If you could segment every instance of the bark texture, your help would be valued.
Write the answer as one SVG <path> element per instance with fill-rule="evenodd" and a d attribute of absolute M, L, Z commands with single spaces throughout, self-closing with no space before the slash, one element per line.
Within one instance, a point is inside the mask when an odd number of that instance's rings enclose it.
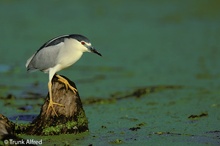
<path fill-rule="evenodd" d="M 55 75 L 52 80 L 52 93 L 53 97 L 52 97 L 54 102 L 64 105 L 64 107 L 56 105 L 54 105 L 54 108 L 57 114 L 57 116 L 51 107 L 50 109 L 49 107 L 49 111 L 47 112 L 46 113 L 49 101 L 49 92 L 45 100 L 45 103 L 42 105 L 40 114 L 32 121 L 32 123 L 26 126 L 22 125 L 17 125 L 10 121 L 5 117 L 2 115 L 0 115 L 0 138 L 3 139 L 4 135 L 14 135 L 24 133 L 24 134 L 33 135 L 47 135 L 70 134 L 74 134 L 82 132 L 88 131 L 88 121 L 85 114 L 80 98 L 79 94 L 78 92 L 74 93 L 70 88 L 66 89 L 65 85 L 62 82 L 61 83 Z M 64 76 L 61 77 L 63 77 L 67 80 L 72 87 L 76 88 L 75 84 Z"/>

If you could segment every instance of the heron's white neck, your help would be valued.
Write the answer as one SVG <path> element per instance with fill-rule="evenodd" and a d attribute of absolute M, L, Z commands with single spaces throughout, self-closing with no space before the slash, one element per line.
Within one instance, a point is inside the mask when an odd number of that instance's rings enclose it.
<path fill-rule="evenodd" d="M 60 70 L 65 68 L 73 64 L 80 59 L 84 51 L 80 48 L 82 47 L 80 43 L 78 41 L 70 39 L 66 39 L 64 44 L 65 44 L 61 50 L 60 51 L 58 55 L 58 59 L 56 60 L 58 60 L 57 64 L 59 64 L 63 67 L 61 68 L 60 69 Z"/>

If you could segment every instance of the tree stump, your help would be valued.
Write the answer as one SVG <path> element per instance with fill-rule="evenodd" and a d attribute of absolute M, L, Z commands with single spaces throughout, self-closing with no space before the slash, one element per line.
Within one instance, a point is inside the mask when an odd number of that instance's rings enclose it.
<path fill-rule="evenodd" d="M 40 113 L 32 122 L 32 123 L 27 126 L 20 125 L 16 125 L 8 120 L 7 118 L 2 115 L 0 115 L 1 116 L 0 121 L 0 128 L 5 130 L 0 131 L 0 139 L 1 137 L 1 133 L 2 135 L 13 134 L 21 134 L 21 133 L 29 135 L 47 135 L 70 134 L 74 134 L 82 132 L 88 131 L 88 121 L 86 117 L 85 113 L 83 109 L 79 94 L 76 91 L 76 95 L 71 89 L 66 89 L 65 85 L 62 82 L 61 83 L 55 75 L 52 80 L 52 89 L 53 101 L 64 105 L 64 107 L 60 106 L 54 105 L 54 108 L 57 114 L 57 116 L 52 109 L 53 108 L 49 108 L 49 111 L 47 112 L 46 113 L 49 101 L 49 92 L 46 98 L 45 102 L 41 108 L 41 112 Z M 61 77 L 63 77 L 67 80 L 72 87 L 76 88 L 75 84 L 64 76 Z M 14 131 L 14 133 L 11 132 Z"/>

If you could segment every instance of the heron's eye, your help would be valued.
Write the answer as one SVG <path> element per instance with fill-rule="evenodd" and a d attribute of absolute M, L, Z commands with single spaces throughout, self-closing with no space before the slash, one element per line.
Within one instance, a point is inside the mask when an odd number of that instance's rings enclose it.
<path fill-rule="evenodd" d="M 80 43 L 83 45 L 85 45 L 85 42 L 83 41 Z"/>

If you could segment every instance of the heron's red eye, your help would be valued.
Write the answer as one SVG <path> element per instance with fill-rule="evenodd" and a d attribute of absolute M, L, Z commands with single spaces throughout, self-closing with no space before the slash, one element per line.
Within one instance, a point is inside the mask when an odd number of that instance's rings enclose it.
<path fill-rule="evenodd" d="M 83 41 L 80 43 L 83 45 L 85 45 L 85 42 Z"/>

